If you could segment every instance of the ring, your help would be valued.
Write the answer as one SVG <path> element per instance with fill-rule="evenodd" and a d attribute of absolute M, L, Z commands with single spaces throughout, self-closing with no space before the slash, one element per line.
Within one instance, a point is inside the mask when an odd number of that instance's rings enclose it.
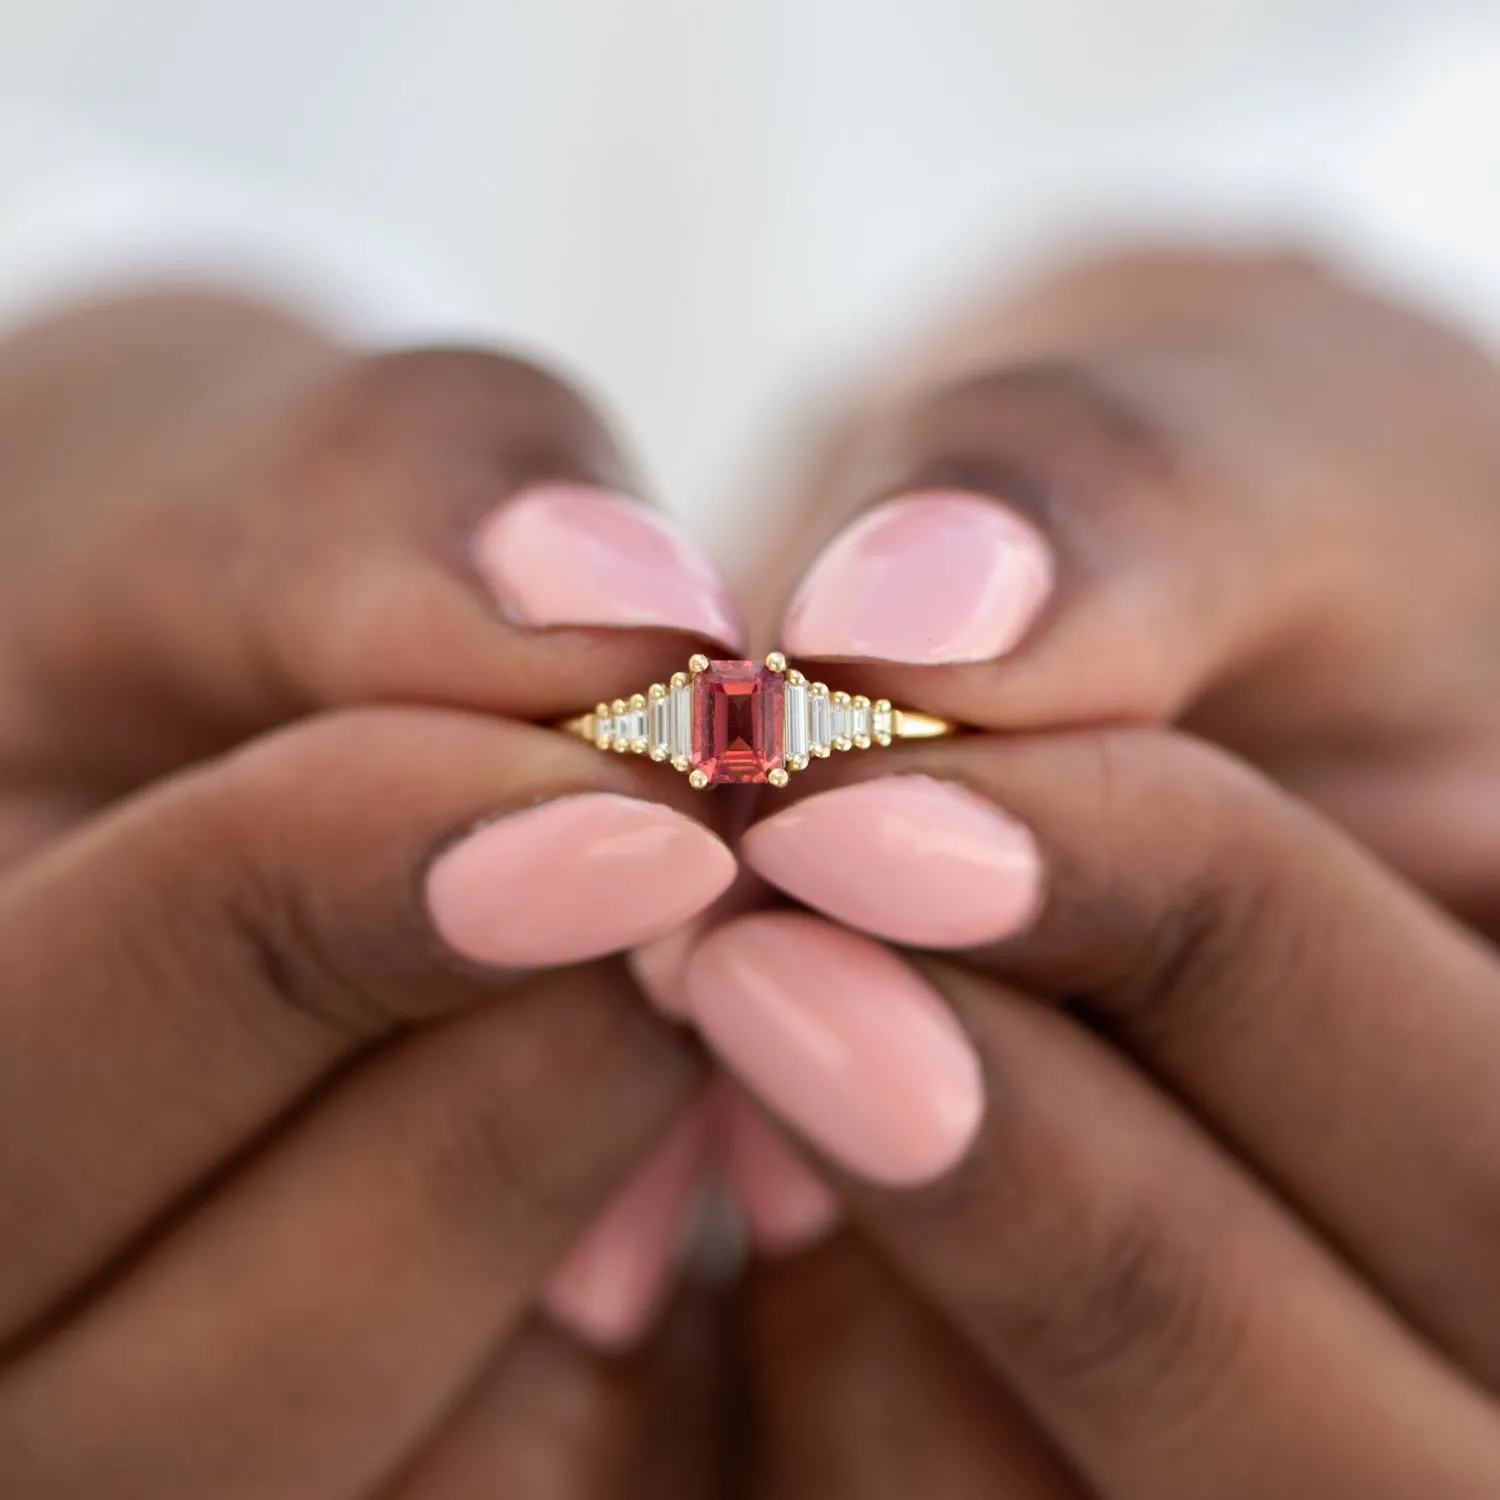
<path fill-rule="evenodd" d="M 958 726 L 935 716 L 894 707 L 890 702 L 832 691 L 822 682 L 811 682 L 777 651 L 763 661 L 712 661 L 702 654 L 691 657 L 687 670 L 628 698 L 599 704 L 595 711 L 567 721 L 560 727 L 604 750 L 645 755 L 687 774 L 694 789 L 718 785 L 766 783 L 780 788 L 815 758 L 826 758 L 832 753 L 955 734 Z"/>

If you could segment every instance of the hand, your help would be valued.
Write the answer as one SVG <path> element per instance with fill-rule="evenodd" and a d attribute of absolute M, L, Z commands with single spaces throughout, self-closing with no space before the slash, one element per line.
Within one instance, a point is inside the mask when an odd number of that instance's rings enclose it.
<path fill-rule="evenodd" d="M 1315 802 L 1474 921 L 1498 909 L 1483 778 L 1494 762 L 1493 604 L 1500 375 L 1450 337 L 1301 266 L 1166 258 L 1096 268 L 1039 293 L 959 360 L 1037 358 L 950 386 L 925 378 L 882 401 L 850 439 L 819 493 L 825 536 L 867 498 L 914 494 L 862 515 L 809 569 L 782 636 L 797 658 L 842 657 L 837 680 L 999 731 L 814 765 L 748 831 L 742 853 L 764 877 L 843 926 L 787 911 L 746 917 L 708 936 L 687 968 L 690 1003 L 709 1042 L 815 1165 L 859 1227 L 946 1326 L 910 1306 L 882 1312 L 892 1366 L 872 1375 L 831 1287 L 842 1260 L 860 1303 L 860 1252 L 844 1242 L 762 1274 L 761 1334 L 780 1493 L 879 1495 L 900 1464 L 856 1464 L 853 1429 L 932 1460 L 932 1491 L 1164 1500 L 1185 1497 L 1489 1495 L 1500 1487 L 1494 1146 L 1500 1135 L 1500 969 L 1487 945 L 1293 794 Z M 1011 569 L 1010 598 L 963 594 L 964 580 Z M 829 1332 L 811 1359 L 790 1307 Z"/>
<path fill-rule="evenodd" d="M 699 1356 L 696 1334 L 608 1367 L 530 1317 L 553 1265 L 620 1182 L 687 1111 L 703 1079 L 698 1057 L 644 1008 L 612 951 L 670 928 L 714 900 L 735 866 L 684 783 L 529 724 L 673 667 L 705 637 L 735 630 L 710 571 L 636 504 L 599 492 L 621 480 L 608 438 L 583 401 L 549 377 L 512 361 L 455 351 L 357 358 L 293 322 L 229 300 L 165 296 L 88 309 L 26 332 L 0 350 L 0 763 L 7 866 L 0 874 L 0 1492 L 36 1500 L 70 1497 L 444 1497 L 547 1472 L 558 1494 L 627 1493 L 653 1405 Z M 667 1165 L 682 1179 L 683 1147 L 667 1144 Z"/>

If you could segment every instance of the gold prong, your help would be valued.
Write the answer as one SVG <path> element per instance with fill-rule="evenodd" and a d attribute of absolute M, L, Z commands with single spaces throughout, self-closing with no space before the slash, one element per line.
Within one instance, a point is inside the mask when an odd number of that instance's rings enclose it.
<path fill-rule="evenodd" d="M 689 660 L 689 671 L 695 676 L 707 670 L 710 665 L 709 658 L 702 654 L 694 654 Z"/>
<path fill-rule="evenodd" d="M 670 680 L 670 684 L 672 688 L 680 688 L 688 685 L 690 680 L 688 673 L 679 671 L 672 676 Z"/>
<path fill-rule="evenodd" d="M 813 682 L 809 689 L 810 696 L 815 697 L 830 697 L 830 691 L 827 685 L 821 682 Z"/>
<path fill-rule="evenodd" d="M 667 696 L 668 690 L 666 686 L 659 683 L 650 685 L 647 696 L 650 700 L 658 700 Z"/>
<path fill-rule="evenodd" d="M 855 695 L 852 701 L 854 709 L 870 709 L 872 706 L 871 700 L 867 697 L 863 695 Z"/>
<path fill-rule="evenodd" d="M 842 691 L 838 691 L 831 694 L 833 704 L 844 706 L 851 706 L 853 701 L 848 693 Z"/>
<path fill-rule="evenodd" d="M 832 748 L 837 751 L 844 752 L 850 751 L 854 746 L 854 742 L 851 738 L 844 736 L 839 736 L 834 739 L 832 743 Z"/>
<path fill-rule="evenodd" d="M 812 752 L 817 758 L 829 758 L 831 754 L 831 747 L 826 745 L 814 746 Z"/>
<path fill-rule="evenodd" d="M 788 770 L 792 772 L 799 772 L 805 770 L 809 764 L 809 757 L 806 755 L 797 755 L 788 759 L 787 764 Z"/>
<path fill-rule="evenodd" d="M 690 769 L 690 762 L 684 757 L 678 757 L 672 758 L 671 762 L 672 768 L 680 773 L 687 773 Z"/>
<path fill-rule="evenodd" d="M 651 760 L 657 763 L 667 761 L 669 752 L 666 747 L 658 745 L 649 749 L 648 753 Z"/>
<path fill-rule="evenodd" d="M 617 716 L 626 712 L 629 706 L 625 699 L 618 698 L 613 701 L 611 708 L 611 712 Z"/>
<path fill-rule="evenodd" d="M 788 668 L 785 673 L 785 678 L 788 684 L 793 685 L 802 685 L 806 684 L 807 680 L 805 676 L 800 670 L 793 668 Z"/>
<path fill-rule="evenodd" d="M 786 658 L 780 651 L 768 653 L 765 659 L 765 667 L 773 673 L 781 674 L 785 673 L 787 668 Z"/>
<path fill-rule="evenodd" d="M 778 788 L 785 787 L 789 780 L 789 774 L 787 770 L 782 768 L 774 768 L 768 772 L 768 781 L 771 786 Z"/>
<path fill-rule="evenodd" d="M 871 736 L 861 734 L 853 736 L 853 744 L 855 748 L 862 750 L 867 750 L 871 748 L 873 742 Z"/>
<path fill-rule="evenodd" d="M 595 712 L 595 717 L 601 719 L 611 716 L 611 708 L 609 703 L 602 701 L 596 705 Z"/>
<path fill-rule="evenodd" d="M 648 749 L 648 742 L 644 739 L 634 739 L 629 744 L 629 749 L 631 753 L 638 755 L 643 755 L 647 753 Z"/>
<path fill-rule="evenodd" d="M 701 790 L 707 788 L 710 783 L 708 774 L 700 768 L 692 770 L 689 774 L 689 783 L 694 789 Z"/>
<path fill-rule="evenodd" d="M 629 708 L 633 711 L 638 711 L 646 707 L 646 698 L 644 694 L 637 693 L 632 695 L 629 701 Z"/>

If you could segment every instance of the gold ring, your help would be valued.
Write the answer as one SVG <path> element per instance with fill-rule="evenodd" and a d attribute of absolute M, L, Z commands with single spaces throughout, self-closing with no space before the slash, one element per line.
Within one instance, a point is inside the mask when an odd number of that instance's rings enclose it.
<path fill-rule="evenodd" d="M 833 691 L 790 666 L 778 651 L 763 661 L 713 661 L 700 654 L 689 659 L 688 670 L 633 696 L 599 704 L 595 711 L 567 721 L 560 727 L 604 750 L 648 756 L 688 775 L 692 787 L 764 783 L 781 788 L 814 758 L 827 758 L 833 751 L 865 750 L 903 740 L 931 739 L 957 733 L 957 726 L 939 717 L 895 707 L 889 702 Z"/>

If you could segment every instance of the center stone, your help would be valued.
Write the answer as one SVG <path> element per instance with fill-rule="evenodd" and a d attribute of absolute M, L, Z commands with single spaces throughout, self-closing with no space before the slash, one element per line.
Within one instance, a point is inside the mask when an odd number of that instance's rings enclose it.
<path fill-rule="evenodd" d="M 715 661 L 693 678 L 692 768 L 702 770 L 713 784 L 760 783 L 768 781 L 768 773 L 783 766 L 783 676 L 754 661 Z"/>

